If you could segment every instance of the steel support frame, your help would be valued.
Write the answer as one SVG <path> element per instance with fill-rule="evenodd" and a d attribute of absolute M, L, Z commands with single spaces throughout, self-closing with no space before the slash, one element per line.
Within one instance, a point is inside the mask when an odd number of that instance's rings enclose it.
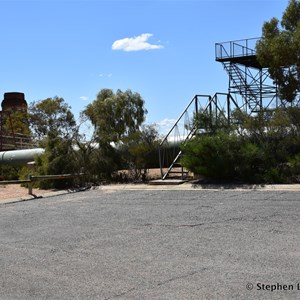
<path fill-rule="evenodd" d="M 236 81 L 230 76 L 229 77 L 229 84 L 228 93 L 233 95 L 237 100 L 239 104 L 239 108 L 249 114 L 256 113 L 262 110 L 270 108 L 274 108 L 278 107 L 278 94 L 277 87 L 271 84 L 271 80 L 269 76 L 268 70 L 265 68 L 257 69 L 237 64 L 232 64 L 231 62 L 230 69 L 234 68 L 235 72 L 239 72 L 244 79 L 243 81 L 243 85 L 238 85 Z M 230 75 L 230 70 L 228 71 L 228 66 L 223 65 Z"/>

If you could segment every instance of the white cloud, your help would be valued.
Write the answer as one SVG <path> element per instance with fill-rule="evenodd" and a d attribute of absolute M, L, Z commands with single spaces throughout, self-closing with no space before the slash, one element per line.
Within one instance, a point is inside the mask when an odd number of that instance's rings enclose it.
<path fill-rule="evenodd" d="M 176 119 L 170 119 L 166 118 L 162 120 L 155 124 L 158 124 L 156 125 L 163 127 L 167 127 L 165 126 L 169 127 L 174 125 L 176 121 Z"/>
<path fill-rule="evenodd" d="M 162 138 L 164 138 L 168 135 L 167 141 L 172 143 L 175 142 L 177 143 L 185 140 L 189 132 L 186 129 L 184 124 L 184 120 L 180 120 L 175 128 L 172 127 L 177 123 L 177 119 L 170 119 L 166 118 L 156 123 L 155 124 L 157 130 L 159 134 Z M 173 128 L 172 132 L 169 131 Z"/>
<path fill-rule="evenodd" d="M 112 49 L 115 50 L 121 50 L 129 52 L 130 51 L 136 51 L 147 50 L 160 49 L 164 47 L 162 45 L 150 44 L 147 40 L 154 35 L 149 33 L 145 33 L 138 36 L 130 38 L 125 38 L 118 40 L 115 41 L 112 45 Z"/>
<path fill-rule="evenodd" d="M 99 77 L 105 77 L 109 78 L 112 77 L 112 73 L 106 74 L 101 73 L 100 75 L 99 73 Z"/>
<path fill-rule="evenodd" d="M 89 97 L 85 96 L 81 96 L 80 99 L 84 101 L 90 100 L 89 99 Z"/>
<path fill-rule="evenodd" d="M 163 136 L 167 134 L 174 125 L 176 121 L 176 119 L 170 119 L 166 118 L 160 121 L 155 124 L 157 127 L 158 132 Z"/>

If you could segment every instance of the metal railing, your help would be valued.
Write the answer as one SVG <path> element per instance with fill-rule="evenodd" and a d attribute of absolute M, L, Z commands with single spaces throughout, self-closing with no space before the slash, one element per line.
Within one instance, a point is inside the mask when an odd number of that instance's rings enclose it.
<path fill-rule="evenodd" d="M 11 150 L 30 149 L 36 147 L 37 147 L 37 143 L 33 141 L 31 137 L 26 135 L 15 133 L 17 134 L 11 135 L 4 135 L 0 136 L 0 151 Z"/>
<path fill-rule="evenodd" d="M 28 184 L 28 193 L 29 195 L 33 195 L 32 191 L 33 187 L 33 183 L 38 181 L 47 180 L 60 180 L 72 178 L 77 177 L 81 177 L 85 175 L 84 173 L 81 173 L 77 174 L 71 174 L 51 175 L 42 175 L 36 176 L 32 175 L 28 175 L 28 179 L 26 180 L 16 180 L 0 181 L 0 185 L 15 184 Z"/>
<path fill-rule="evenodd" d="M 159 147 L 159 160 L 161 176 L 162 180 L 166 178 L 174 166 L 181 154 L 181 149 L 180 151 L 179 145 L 189 139 L 193 135 L 194 129 L 194 123 L 195 117 L 199 110 L 206 110 L 212 98 L 208 95 L 195 95 L 189 103 L 184 110 L 160 144 Z M 164 172 L 164 168 L 168 168 L 166 172 Z"/>
<path fill-rule="evenodd" d="M 248 56 L 252 56 L 256 54 L 256 53 L 255 49 L 257 41 L 261 38 L 249 38 L 251 39 L 246 39 L 233 41 L 217 43 L 215 45 L 215 57 L 217 60 L 227 58 L 233 57 Z"/>

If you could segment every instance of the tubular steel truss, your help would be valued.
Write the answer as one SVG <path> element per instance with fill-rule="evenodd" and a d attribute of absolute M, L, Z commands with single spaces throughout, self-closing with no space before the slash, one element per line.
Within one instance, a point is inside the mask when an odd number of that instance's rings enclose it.
<path fill-rule="evenodd" d="M 215 44 L 215 57 L 216 61 L 221 62 L 229 76 L 229 82 L 228 93 L 217 93 L 213 96 L 205 95 L 197 95 L 192 99 L 174 125 L 161 143 L 159 149 L 159 157 L 161 174 L 161 178 L 165 179 L 174 173 L 178 175 L 183 179 L 187 173 L 180 165 L 179 160 L 182 153 L 179 145 L 186 143 L 190 139 L 198 132 L 206 132 L 200 123 L 195 122 L 195 117 L 200 111 L 208 114 L 213 122 L 218 122 L 221 118 L 230 124 L 234 121 L 232 117 L 232 111 L 239 110 L 250 114 L 256 114 L 262 110 L 275 108 L 284 104 L 278 98 L 277 88 L 273 83 L 269 76 L 267 66 L 262 66 L 258 61 L 256 56 L 255 47 L 258 38 L 255 38 Z"/>

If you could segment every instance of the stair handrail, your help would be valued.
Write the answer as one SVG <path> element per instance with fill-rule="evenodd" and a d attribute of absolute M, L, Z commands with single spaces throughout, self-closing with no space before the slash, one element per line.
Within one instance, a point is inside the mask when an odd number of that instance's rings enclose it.
<path fill-rule="evenodd" d="M 207 98 L 205 104 L 201 108 L 203 113 L 209 110 L 210 116 L 214 111 L 218 116 L 223 115 L 227 119 L 229 124 L 231 118 L 230 111 L 230 103 L 234 104 L 235 108 L 239 109 L 239 106 L 230 93 L 216 93 L 212 96 L 208 95 L 198 95 L 194 96 L 183 112 L 177 120 L 174 125 L 170 130 L 159 146 L 159 158 L 161 177 L 163 181 L 169 174 L 179 158 L 182 154 L 182 150 L 178 149 L 179 151 L 172 157 L 172 161 L 165 173 L 163 171 L 163 167 L 165 166 L 164 155 L 165 154 L 161 151 L 165 149 L 162 147 L 164 143 L 168 143 L 168 138 L 173 131 L 176 127 L 184 115 L 196 100 L 195 110 L 194 114 L 200 111 L 198 106 L 200 97 Z M 196 118 L 196 122 L 192 122 L 192 126 L 188 126 L 189 131 L 180 142 L 183 145 L 193 137 L 201 128 L 199 122 Z M 227 96 L 226 101 L 227 105 L 225 111 L 221 106 L 219 96 Z M 183 170 L 182 172 L 182 179 L 183 177 Z"/>
<path fill-rule="evenodd" d="M 162 146 L 174 129 L 178 124 L 186 112 L 195 101 L 197 101 L 198 97 L 210 97 L 210 95 L 204 95 L 199 94 L 195 95 L 183 111 L 182 113 L 174 124 L 169 131 L 165 137 L 161 142 L 159 146 Z"/>
<path fill-rule="evenodd" d="M 168 139 L 170 135 L 174 130 L 177 126 L 185 114 L 189 109 L 191 105 L 195 103 L 195 111 L 194 113 L 198 114 L 198 98 L 207 98 L 208 102 L 205 108 L 204 109 L 205 112 L 209 106 L 212 102 L 212 99 L 210 95 L 202 94 L 196 94 L 192 99 L 185 108 L 182 113 L 171 128 L 167 134 L 161 142 L 158 147 L 159 156 L 159 160 L 161 175 L 161 179 L 165 179 L 181 154 L 181 149 L 179 152 L 176 156 L 171 165 L 165 174 L 163 174 L 163 162 L 162 153 L 163 145 L 168 143 Z M 182 141 L 182 143 L 184 143 L 192 137 L 197 129 L 197 123 L 194 123 L 189 129 L 189 131 Z"/>

